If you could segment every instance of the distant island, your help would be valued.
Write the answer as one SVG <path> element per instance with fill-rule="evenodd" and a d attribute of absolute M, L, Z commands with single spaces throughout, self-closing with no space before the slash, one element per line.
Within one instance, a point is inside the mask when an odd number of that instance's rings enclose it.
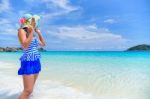
<path fill-rule="evenodd" d="M 150 45 L 145 44 L 141 44 L 141 45 L 134 46 L 130 48 L 129 48 L 125 51 L 150 51 Z"/>
<path fill-rule="evenodd" d="M 144 44 L 140 44 L 142 45 L 137 45 L 129 48 L 126 50 L 124 51 L 150 51 L 150 45 Z M 0 47 L 0 52 L 17 52 L 22 51 L 22 48 L 12 47 Z M 48 51 L 46 50 L 45 49 L 41 47 L 42 48 L 38 48 L 39 51 Z"/>
<path fill-rule="evenodd" d="M 0 52 L 15 52 L 22 51 L 22 48 L 11 47 L 7 47 L 3 48 L 5 47 L 0 47 Z M 46 51 L 46 50 L 42 48 L 38 48 L 39 51 Z"/>

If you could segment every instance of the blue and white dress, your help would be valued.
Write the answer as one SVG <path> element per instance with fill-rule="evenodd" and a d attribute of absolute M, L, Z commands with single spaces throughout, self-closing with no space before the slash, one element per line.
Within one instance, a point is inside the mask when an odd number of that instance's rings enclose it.
<path fill-rule="evenodd" d="M 36 74 L 40 72 L 41 70 L 41 65 L 40 60 L 41 56 L 37 48 L 38 48 L 39 43 L 36 36 L 34 34 L 34 37 L 33 37 L 31 42 L 30 43 L 28 48 L 26 49 L 23 48 L 23 55 L 19 58 L 21 65 L 18 71 L 18 75 L 25 75 Z"/>

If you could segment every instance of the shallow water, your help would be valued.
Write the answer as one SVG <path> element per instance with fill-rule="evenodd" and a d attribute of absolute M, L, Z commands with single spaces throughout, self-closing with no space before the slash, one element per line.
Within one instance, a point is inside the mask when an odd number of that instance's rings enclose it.
<path fill-rule="evenodd" d="M 42 63 L 42 72 L 40 73 L 39 78 L 36 83 L 34 91 L 30 99 L 150 99 L 150 59 L 150 52 L 42 52 L 41 65 Z M 19 57 L 23 54 L 19 52 L 14 52 L 10 53 L 6 52 L 2 52 L 0 55 L 1 56 L 0 63 L 0 79 L 1 77 L 0 84 L 0 96 L 4 99 L 15 99 L 19 95 L 23 88 L 21 76 L 17 76 L 17 71 L 20 65 L 19 61 Z"/>

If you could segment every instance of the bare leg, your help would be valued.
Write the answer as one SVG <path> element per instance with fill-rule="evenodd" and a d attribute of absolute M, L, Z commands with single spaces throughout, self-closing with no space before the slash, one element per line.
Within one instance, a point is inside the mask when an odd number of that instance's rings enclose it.
<path fill-rule="evenodd" d="M 34 84 L 34 75 L 23 75 L 23 77 L 24 89 L 22 93 L 18 98 L 19 99 L 29 99 L 29 97 L 33 90 Z"/>
<path fill-rule="evenodd" d="M 34 74 L 34 84 L 35 84 L 39 74 Z"/>
<path fill-rule="evenodd" d="M 34 74 L 34 83 L 33 87 L 34 87 L 39 74 Z"/>

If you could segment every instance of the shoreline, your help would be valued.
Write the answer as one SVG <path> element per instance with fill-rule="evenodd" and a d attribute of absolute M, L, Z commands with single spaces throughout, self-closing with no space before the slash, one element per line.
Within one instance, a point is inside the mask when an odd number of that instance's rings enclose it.
<path fill-rule="evenodd" d="M 21 52 L 23 49 L 20 47 L 0 47 L 0 52 Z M 40 51 L 47 51 L 43 48 L 41 47 L 37 49 Z"/>

